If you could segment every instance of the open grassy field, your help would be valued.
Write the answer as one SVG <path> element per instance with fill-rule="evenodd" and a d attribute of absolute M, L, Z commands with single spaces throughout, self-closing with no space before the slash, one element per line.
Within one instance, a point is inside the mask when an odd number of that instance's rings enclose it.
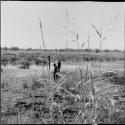
<path fill-rule="evenodd" d="M 85 62 L 78 63 L 74 62 L 68 62 L 67 66 L 66 63 L 62 61 L 62 66 L 60 76 L 58 81 L 54 83 L 53 76 L 53 67 L 52 63 L 50 71 L 47 66 L 31 65 L 29 69 L 20 69 L 18 65 L 12 65 L 2 66 L 3 71 L 1 73 L 1 123 L 4 124 L 58 124 L 62 123 L 63 124 L 91 124 L 108 123 L 112 124 L 121 123 L 121 124 L 125 123 L 125 88 L 124 65 L 124 61 L 116 61 L 114 62 L 101 62 L 100 71 L 99 70 L 99 63 Z"/>
<path fill-rule="evenodd" d="M 25 2 L 19 1 L 11 2 L 11 0 L 6 0 L 1 2 L 1 16 L 2 14 L 1 29 L 2 35 L 1 44 L 1 80 L 0 84 L 1 88 L 1 125 L 6 124 L 90 124 L 94 125 L 103 124 L 125 124 L 125 65 L 124 22 L 124 11 L 123 13 L 125 3 L 120 2 L 120 3 L 94 2 L 84 2 L 80 1 L 77 3 L 76 1 L 71 3 L 62 1 L 61 3 L 55 1 L 54 3 L 47 1 L 48 2 L 36 1 Z"/>

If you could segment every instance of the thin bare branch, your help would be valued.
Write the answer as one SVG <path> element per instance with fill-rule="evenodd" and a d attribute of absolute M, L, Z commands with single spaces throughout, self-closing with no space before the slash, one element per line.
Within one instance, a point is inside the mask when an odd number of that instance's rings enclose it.
<path fill-rule="evenodd" d="M 101 36 L 101 35 L 98 30 L 95 26 L 95 25 L 92 24 L 92 26 L 96 31 L 96 32 L 99 36 L 100 38 Z"/>
<path fill-rule="evenodd" d="M 40 18 L 39 17 L 40 25 L 41 32 L 43 44 L 44 51 L 45 50 L 45 46 L 43 34 L 42 29 L 42 22 Z"/>

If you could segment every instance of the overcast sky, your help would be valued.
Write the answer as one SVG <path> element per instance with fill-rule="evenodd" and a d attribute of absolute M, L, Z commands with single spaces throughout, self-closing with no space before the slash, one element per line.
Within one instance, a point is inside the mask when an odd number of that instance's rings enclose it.
<path fill-rule="evenodd" d="M 39 48 L 43 48 L 42 43 L 42 38 L 40 29 L 39 18 L 42 20 L 43 32 L 45 43 L 46 49 L 55 49 L 66 48 L 66 31 L 63 27 L 66 21 L 66 10 L 68 10 L 69 19 L 68 20 L 69 25 L 68 29 L 79 33 L 79 43 L 80 49 L 83 42 L 85 42 L 88 38 L 88 32 L 90 36 L 90 48 L 99 48 L 99 38 L 91 24 L 94 24 L 99 30 L 99 28 L 104 32 L 110 28 L 114 28 L 114 30 L 107 32 L 106 38 L 102 45 L 103 49 L 119 49 L 124 50 L 124 3 L 122 2 L 66 2 L 48 2 L 42 1 L 44 2 L 32 1 L 1 1 L 1 46 L 3 47 L 5 46 L 9 47 L 13 46 L 17 46 L 21 48 Z M 68 33 L 68 48 L 78 48 L 77 44 L 71 40 L 76 38 L 70 33 Z M 77 18 L 75 24 L 73 18 L 73 17 Z M 87 43 L 86 43 L 83 48 L 87 48 Z"/>

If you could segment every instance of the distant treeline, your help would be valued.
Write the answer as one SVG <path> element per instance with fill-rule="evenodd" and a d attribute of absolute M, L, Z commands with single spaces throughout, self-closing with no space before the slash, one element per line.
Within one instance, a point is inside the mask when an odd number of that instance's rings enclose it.
<path fill-rule="evenodd" d="M 56 59 L 61 59 L 59 60 L 66 62 L 64 61 L 72 62 L 89 61 L 102 61 L 100 62 L 107 61 L 113 61 L 124 60 L 124 53 L 122 52 L 117 51 L 113 52 L 109 51 L 107 55 L 107 52 L 108 51 L 99 53 L 95 52 L 89 52 L 89 53 L 86 51 L 80 51 L 72 49 L 72 51 L 66 51 L 65 49 L 61 50 L 49 50 L 43 51 L 31 49 L 30 50 L 24 49 L 22 50 L 18 48 L 14 47 L 10 48 L 6 48 L 8 49 L 2 48 L 1 53 L 1 64 L 5 65 L 8 64 L 23 64 L 28 62 L 30 64 L 42 65 L 46 65 L 48 61 L 48 56 L 50 56 L 53 63 Z"/>
<path fill-rule="evenodd" d="M 99 49 L 47 49 L 45 50 L 41 49 L 37 49 L 29 48 L 25 49 L 17 47 L 9 47 L 11 48 L 7 47 L 1 47 L 1 50 L 8 50 L 15 51 L 19 50 L 32 51 L 30 50 L 35 51 L 54 51 L 65 52 L 69 51 L 67 52 L 94 52 L 99 53 L 101 51 Z M 102 53 L 103 52 L 125 52 L 125 50 L 121 51 L 123 50 L 113 49 L 115 50 L 104 49 L 106 50 L 101 50 Z"/>

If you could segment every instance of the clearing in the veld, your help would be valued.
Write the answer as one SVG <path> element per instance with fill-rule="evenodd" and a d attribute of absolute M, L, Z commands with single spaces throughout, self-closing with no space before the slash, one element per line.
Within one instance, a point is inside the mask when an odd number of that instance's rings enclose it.
<path fill-rule="evenodd" d="M 16 60 L 12 62 L 14 63 L 4 65 L 6 59 L 6 55 L 9 55 L 8 60 L 11 58 L 12 52 L 8 52 L 11 54 L 4 53 L 2 59 L 3 62 L 1 76 L 1 122 L 7 124 L 31 124 L 35 123 L 42 124 L 58 124 L 62 123 L 64 124 L 68 123 L 85 124 L 111 123 L 125 123 L 125 88 L 124 65 L 124 60 L 108 61 L 104 60 L 100 62 L 98 60 L 88 61 L 70 61 L 69 57 L 67 62 L 62 61 L 62 66 L 61 71 L 62 72 L 58 73 L 59 77 L 58 81 L 54 83 L 53 76 L 53 63 L 56 62 L 55 58 L 52 59 L 50 71 L 48 67 L 48 63 L 42 63 L 38 65 L 31 61 L 28 69 L 23 69 L 20 65 L 26 63 L 18 62 L 22 60 Z M 58 54 L 56 52 L 55 56 L 60 55 L 59 51 Z"/>

